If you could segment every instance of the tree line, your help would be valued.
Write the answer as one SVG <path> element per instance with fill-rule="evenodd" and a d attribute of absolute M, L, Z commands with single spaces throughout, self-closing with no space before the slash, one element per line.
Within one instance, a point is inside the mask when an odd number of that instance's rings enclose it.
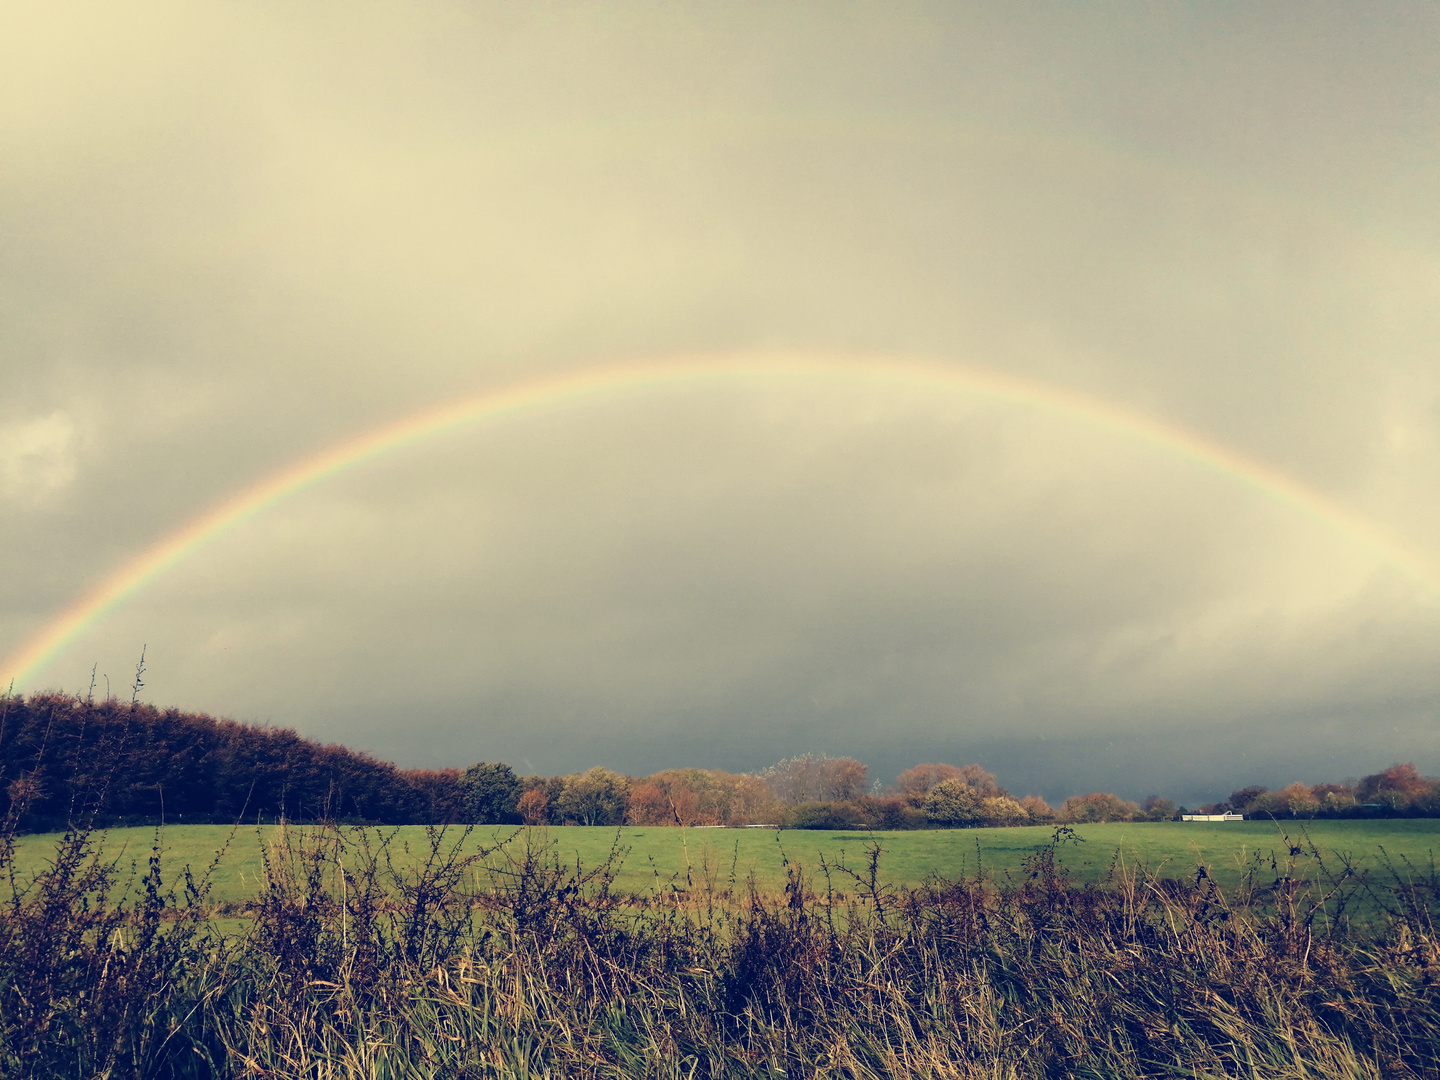
<path fill-rule="evenodd" d="M 0 700 L 0 781 L 8 794 L 10 814 L 27 830 L 55 829 L 79 820 L 101 824 L 178 823 L 331 819 L 394 825 L 444 823 L 694 826 L 773 825 L 790 828 L 920 828 L 1168 820 L 1187 811 L 1157 794 L 1135 804 L 1109 792 L 1073 796 L 1054 808 L 1038 795 L 1014 796 L 980 765 L 921 764 L 905 770 L 889 786 L 872 785 L 867 765 L 853 758 L 803 754 L 751 775 L 688 767 L 633 778 L 602 767 L 564 776 L 519 776 L 504 762 L 478 762 L 465 769 L 406 770 L 362 752 L 301 738 L 294 730 L 249 724 L 137 703 L 43 694 Z M 1240 812 L 1250 816 L 1291 817 L 1440 814 L 1440 781 L 1421 776 L 1413 764 L 1399 764 L 1354 782 L 1236 790 L 1226 801 L 1197 808 L 1196 813 Z"/>
<path fill-rule="evenodd" d="M 1310 786 L 1297 782 L 1277 791 L 1260 786 L 1245 787 L 1232 792 L 1227 800 L 1198 808 L 1197 813 L 1241 813 L 1248 817 L 1294 818 L 1364 816 L 1377 813 L 1416 816 L 1440 816 L 1440 781 L 1422 776 L 1413 763 L 1399 763 L 1381 771 L 1349 782 L 1324 782 Z"/>
<path fill-rule="evenodd" d="M 4 782 L 13 813 L 23 808 L 22 826 L 29 829 L 57 828 L 73 821 L 119 824 L 159 821 L 180 822 L 337 818 L 392 824 L 461 820 L 464 811 L 457 784 L 459 770 L 407 770 L 344 746 L 319 744 L 289 729 L 263 726 L 115 700 L 97 701 L 58 694 L 7 697 L 0 705 L 0 782 Z"/>

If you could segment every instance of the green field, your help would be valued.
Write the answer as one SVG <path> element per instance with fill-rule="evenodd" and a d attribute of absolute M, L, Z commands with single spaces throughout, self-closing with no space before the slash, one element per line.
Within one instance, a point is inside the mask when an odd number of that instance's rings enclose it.
<path fill-rule="evenodd" d="M 647 828 L 555 827 L 535 830 L 483 827 L 472 832 L 467 849 L 509 838 L 512 849 L 538 842 L 568 865 L 597 866 L 618 841 L 622 858 L 614 889 L 642 895 L 678 888 L 701 889 L 707 878 L 720 890 L 753 878 L 762 892 L 777 893 L 784 884 L 786 860 L 803 868 L 816 889 L 825 889 L 822 861 L 863 869 L 870 844 L 881 845 L 881 879 L 898 887 L 919 885 L 928 875 L 973 876 L 978 869 L 1000 880 L 1019 872 L 1024 858 L 1051 841 L 1050 827 L 879 832 Z M 1267 872 L 1272 854 L 1283 862 L 1287 854 L 1283 832 L 1299 843 L 1311 842 L 1332 866 L 1342 858 L 1388 878 L 1386 860 L 1403 871 L 1406 862 L 1428 873 L 1440 840 L 1440 819 L 1411 820 L 1217 823 L 1131 823 L 1076 826 L 1083 843 L 1062 845 L 1057 856 L 1077 881 L 1099 881 L 1116 861 L 1166 877 L 1192 876 L 1201 865 L 1225 887 L 1235 887 L 1253 866 Z M 229 836 L 231 844 L 212 875 L 212 901 L 241 902 L 254 897 L 263 876 L 262 847 L 280 839 L 276 826 L 231 829 L 223 826 L 167 826 L 159 833 L 165 879 L 173 884 L 186 863 L 200 874 Z M 155 829 L 131 828 L 95 834 L 107 858 L 116 860 L 125 878 L 134 864 L 142 872 L 156 838 Z M 370 839 L 392 834 L 391 853 L 398 867 L 428 848 L 424 828 L 405 827 L 391 830 L 364 829 Z M 54 848 L 55 836 L 42 834 L 20 838 L 15 863 L 22 878 L 42 866 Z M 842 875 L 831 875 L 837 891 L 854 889 Z M 291 826 L 292 845 L 314 830 Z M 1299 872 L 1314 875 L 1314 859 L 1303 859 Z M 361 830 L 348 830 L 353 841 Z"/>

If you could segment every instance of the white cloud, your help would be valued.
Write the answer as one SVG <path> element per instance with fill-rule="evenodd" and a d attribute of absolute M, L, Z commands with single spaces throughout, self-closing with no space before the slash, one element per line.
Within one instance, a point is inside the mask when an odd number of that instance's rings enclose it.
<path fill-rule="evenodd" d="M 58 411 L 46 416 L 0 427 L 0 490 L 7 498 L 35 502 L 70 485 L 76 476 L 76 426 L 67 414 Z"/>

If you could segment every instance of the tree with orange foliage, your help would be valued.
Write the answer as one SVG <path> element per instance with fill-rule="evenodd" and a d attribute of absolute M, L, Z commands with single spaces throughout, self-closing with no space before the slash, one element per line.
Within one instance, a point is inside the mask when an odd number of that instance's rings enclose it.
<path fill-rule="evenodd" d="M 647 780 L 636 785 L 630 792 L 627 806 L 626 819 L 627 824 L 641 826 L 666 826 L 676 824 L 669 800 L 662 788 L 652 781 Z"/>
<path fill-rule="evenodd" d="M 535 826 L 543 825 L 548 823 L 549 801 L 543 788 L 536 787 L 525 791 L 520 797 L 517 803 L 517 810 L 526 825 Z"/>
<path fill-rule="evenodd" d="M 1396 809 L 1404 808 L 1425 798 L 1436 785 L 1436 781 L 1422 777 L 1413 763 L 1397 763 L 1379 773 L 1365 776 L 1356 787 L 1355 796 L 1360 803 L 1378 803 Z"/>
<path fill-rule="evenodd" d="M 1284 801 L 1288 810 L 1292 815 L 1306 817 L 1313 816 L 1320 808 L 1320 801 L 1315 796 L 1309 786 L 1297 781 L 1283 789 L 1279 794 Z"/>
<path fill-rule="evenodd" d="M 943 763 L 925 763 L 914 766 L 903 771 L 896 777 L 895 788 L 898 793 L 913 805 L 919 806 L 931 789 L 943 781 L 961 778 L 961 770 L 955 766 Z"/>
<path fill-rule="evenodd" d="M 1031 824 L 1046 824 L 1054 822 L 1056 818 L 1056 812 L 1040 795 L 1029 795 L 1019 800 L 1020 804 L 1025 810 Z"/>
<path fill-rule="evenodd" d="M 1075 796 L 1066 800 L 1061 811 L 1061 821 L 1074 823 L 1096 823 L 1134 820 L 1139 809 L 1136 804 L 1126 801 L 1111 793 L 1093 793 L 1083 796 Z"/>
<path fill-rule="evenodd" d="M 967 785 L 981 798 L 1003 796 L 1007 794 L 998 784 L 995 775 L 977 764 L 972 764 L 961 767 L 960 771 L 961 777 Z"/>
<path fill-rule="evenodd" d="M 1008 795 L 998 784 L 995 775 L 976 763 L 960 767 L 944 763 L 927 763 L 914 766 L 897 775 L 895 786 L 899 793 L 914 805 L 921 805 L 929 791 L 942 782 L 954 779 L 960 781 L 980 799 L 998 797 Z"/>
<path fill-rule="evenodd" d="M 649 776 L 631 791 L 627 820 L 634 824 L 657 825 L 740 825 L 774 822 L 780 820 L 774 796 L 767 784 L 758 777 L 732 774 L 717 770 L 689 768 L 662 771 Z"/>
<path fill-rule="evenodd" d="M 644 786 L 653 789 L 665 808 L 653 824 L 667 824 L 685 827 L 701 824 L 723 824 L 726 816 L 726 801 L 716 778 L 721 775 L 699 769 L 664 770 L 649 777 Z M 648 791 L 645 798 L 655 798 Z"/>

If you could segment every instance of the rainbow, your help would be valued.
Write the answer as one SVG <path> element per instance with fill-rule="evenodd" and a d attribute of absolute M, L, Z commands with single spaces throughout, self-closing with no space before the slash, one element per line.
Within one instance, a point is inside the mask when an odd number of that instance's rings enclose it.
<path fill-rule="evenodd" d="M 1349 538 L 1440 595 L 1440 577 L 1430 565 L 1342 505 L 1278 471 L 1184 429 L 1091 396 L 1035 380 L 972 367 L 888 358 L 819 356 L 806 354 L 748 354 L 720 358 L 704 357 L 602 366 L 556 374 L 487 391 L 415 413 L 337 444 L 285 468 L 226 499 L 131 559 L 61 612 L 4 662 L 0 684 L 25 686 L 68 645 L 153 580 L 206 545 L 280 501 L 386 453 L 480 421 L 617 394 L 640 392 L 663 386 L 784 379 L 840 380 L 925 388 L 970 395 L 1039 410 L 1097 427 L 1180 457 L 1239 482 Z"/>

